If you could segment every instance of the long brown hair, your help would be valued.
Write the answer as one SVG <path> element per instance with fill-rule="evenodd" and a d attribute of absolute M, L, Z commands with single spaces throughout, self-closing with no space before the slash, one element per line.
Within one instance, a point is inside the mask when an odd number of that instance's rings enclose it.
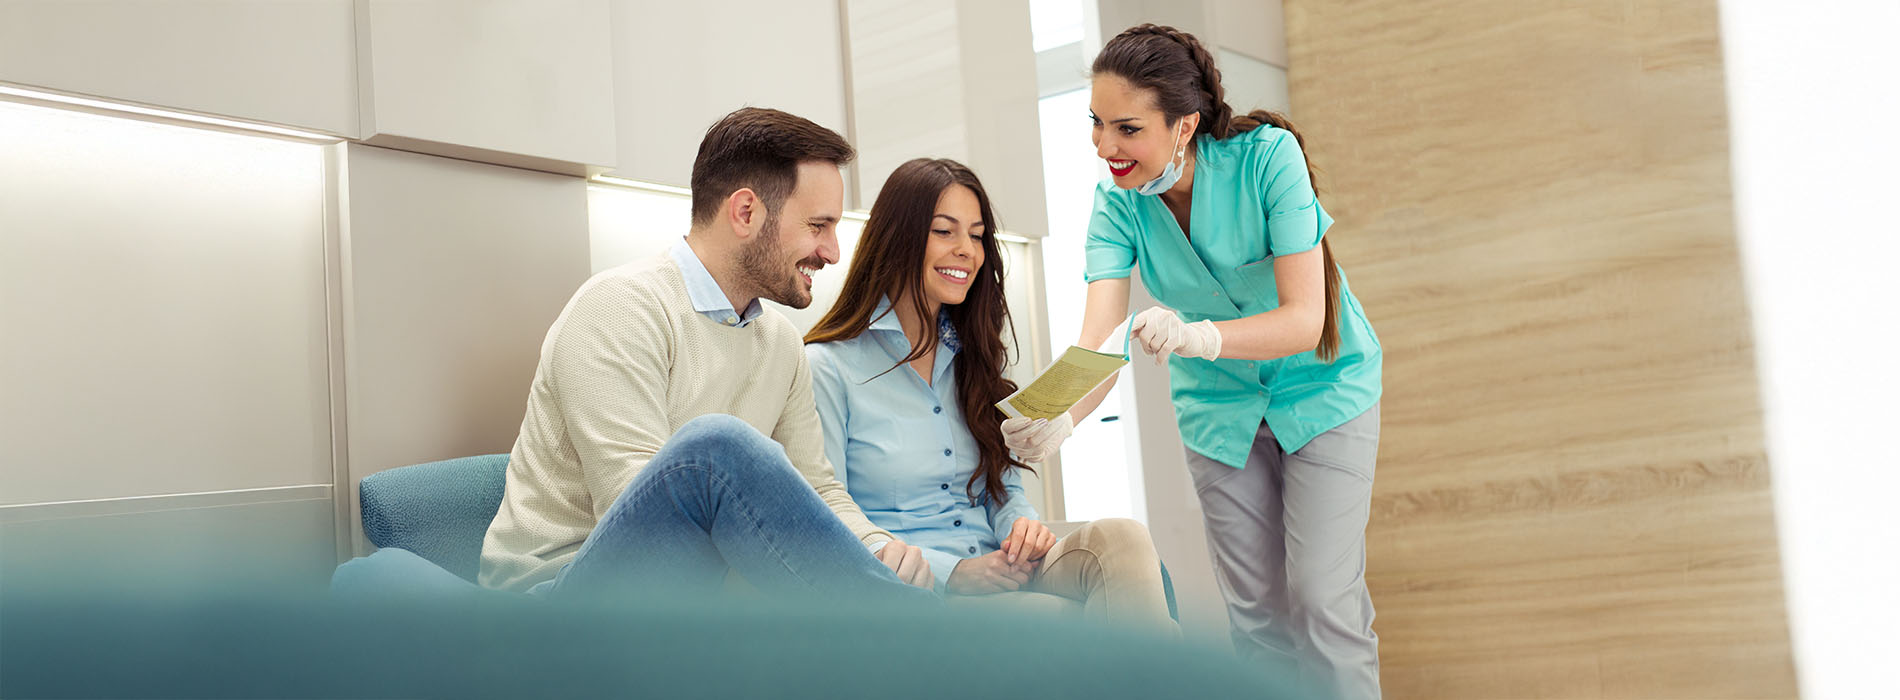
<path fill-rule="evenodd" d="M 1200 114 L 1196 134 L 1206 134 L 1217 140 L 1252 130 L 1264 124 L 1290 132 L 1306 156 L 1303 136 L 1284 115 L 1260 109 L 1237 117 L 1224 99 L 1224 88 L 1212 54 L 1193 35 L 1168 26 L 1144 24 L 1128 29 L 1107 42 L 1092 64 L 1092 74 L 1112 74 L 1150 92 L 1170 127 L 1189 114 Z M 1326 237 L 1320 241 L 1325 271 L 1325 318 L 1316 352 L 1321 361 L 1331 362 L 1338 354 L 1339 270 Z M 1308 157 L 1309 184 L 1318 192 L 1317 177 Z"/>
<path fill-rule="evenodd" d="M 940 193 L 954 185 L 966 186 L 976 195 L 986 233 L 981 238 L 984 257 L 963 303 L 942 306 L 962 346 L 954 360 L 959 408 L 979 448 L 978 465 L 965 489 L 973 502 L 980 496 L 985 504 L 1002 505 L 1008 498 L 1002 478 L 1009 468 L 1031 469 L 1013 457 L 1004 443 L 1000 428 L 1004 416 L 994 404 L 1015 391 L 1018 385 L 1002 375 L 1007 357 L 1002 331 L 1011 324 L 1003 289 L 1002 257 L 994 235 L 999 228 L 985 190 L 971 169 L 953 160 L 918 158 L 900 165 L 884 183 L 860 238 L 837 302 L 805 336 L 805 343 L 831 342 L 857 337 L 868 329 L 881 298 L 888 296 L 894 305 L 910 303 L 922 325 L 922 341 L 886 373 L 917 359 L 940 342 L 937 319 L 928 315 L 922 284 L 925 252 Z"/>

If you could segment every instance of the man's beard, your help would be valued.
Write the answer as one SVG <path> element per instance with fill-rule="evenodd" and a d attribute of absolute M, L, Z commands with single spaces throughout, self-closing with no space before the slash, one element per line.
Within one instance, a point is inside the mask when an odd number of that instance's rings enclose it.
<path fill-rule="evenodd" d="M 796 309 L 806 309 L 812 302 L 812 295 L 805 287 L 803 278 L 794 270 L 788 272 L 783 269 L 783 256 L 778 244 L 780 231 L 778 214 L 774 212 L 768 215 L 758 235 L 741 247 L 736 261 L 743 280 L 763 298 Z"/>

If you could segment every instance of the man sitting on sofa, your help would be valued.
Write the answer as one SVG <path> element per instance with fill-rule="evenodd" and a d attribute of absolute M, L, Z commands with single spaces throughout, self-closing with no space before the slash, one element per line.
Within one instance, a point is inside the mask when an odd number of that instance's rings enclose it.
<path fill-rule="evenodd" d="M 746 107 L 712 125 L 700 145 L 692 172 L 691 232 L 665 256 L 606 270 L 580 286 L 544 339 L 523 422 L 507 468 L 505 496 L 482 545 L 479 581 L 485 587 L 562 597 L 660 590 L 716 590 L 729 567 L 765 593 L 820 594 L 862 600 L 926 600 L 934 580 L 919 550 L 871 524 L 841 485 L 826 459 L 801 338 L 787 318 L 760 305 L 760 297 L 800 309 L 811 303 L 812 273 L 840 258 L 835 229 L 842 213 L 842 167 L 855 155 L 843 137 L 806 119 L 775 110 Z"/>

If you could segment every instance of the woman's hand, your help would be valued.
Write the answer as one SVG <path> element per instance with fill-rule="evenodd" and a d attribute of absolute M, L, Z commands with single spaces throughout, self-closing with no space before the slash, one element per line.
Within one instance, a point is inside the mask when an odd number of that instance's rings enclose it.
<path fill-rule="evenodd" d="M 910 585 L 928 589 L 933 586 L 934 580 L 927 561 L 923 557 L 921 548 L 894 539 L 873 554 L 878 560 L 893 571 L 901 580 Z"/>
<path fill-rule="evenodd" d="M 952 571 L 946 582 L 947 591 L 954 594 L 967 595 L 983 595 L 1017 590 L 1028 582 L 1033 567 L 1017 566 L 1006 561 L 1004 551 L 998 550 L 976 557 L 961 560 Z"/>
<path fill-rule="evenodd" d="M 1054 545 L 1057 539 L 1049 529 L 1040 521 L 1024 517 L 1016 519 L 1010 533 L 1005 539 L 999 551 L 1005 553 L 1007 562 L 1012 564 L 1034 562 L 1040 561 Z"/>
<path fill-rule="evenodd" d="M 1222 342 L 1221 334 L 1212 321 L 1206 320 L 1190 324 L 1185 322 L 1172 310 L 1157 306 L 1145 310 L 1135 316 L 1131 325 L 1131 332 L 1158 364 L 1164 361 L 1169 353 L 1212 360 L 1219 358 Z"/>
<path fill-rule="evenodd" d="M 1044 462 L 1057 453 L 1061 444 L 1073 431 L 1073 420 L 1065 412 L 1054 419 L 1033 419 L 1018 417 L 1004 420 L 1001 425 L 1006 447 L 1024 462 Z"/>

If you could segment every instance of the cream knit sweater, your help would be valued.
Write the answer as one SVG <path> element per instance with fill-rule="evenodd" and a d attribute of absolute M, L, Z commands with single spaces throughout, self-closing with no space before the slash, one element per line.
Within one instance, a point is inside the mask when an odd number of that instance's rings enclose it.
<path fill-rule="evenodd" d="M 823 450 L 822 434 L 800 335 L 786 318 L 769 308 L 745 327 L 724 326 L 694 310 L 677 263 L 663 256 L 603 271 L 582 286 L 555 321 L 544 340 L 525 415 L 507 470 L 504 498 L 483 542 L 479 580 L 486 587 L 519 591 L 553 577 L 575 553 L 608 508 L 675 431 L 692 418 L 715 413 L 734 415 L 783 445 L 790 460 L 830 508 L 869 547 L 892 537 L 869 522 L 836 478 Z"/>

